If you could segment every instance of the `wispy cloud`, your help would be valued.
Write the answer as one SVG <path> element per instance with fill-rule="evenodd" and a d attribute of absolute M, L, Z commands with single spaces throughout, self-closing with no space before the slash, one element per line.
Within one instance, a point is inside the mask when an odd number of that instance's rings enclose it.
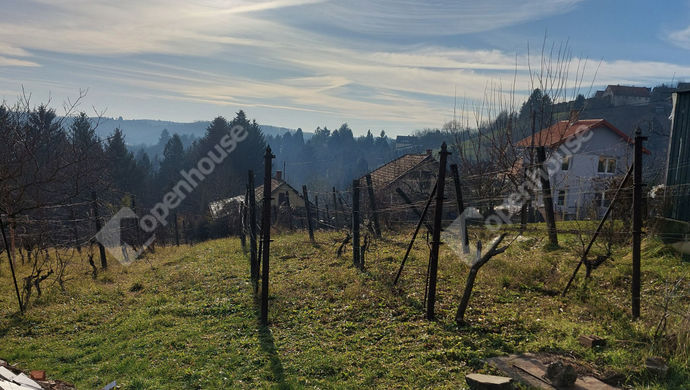
<path fill-rule="evenodd" d="M 19 59 L 0 56 L 0 67 L 36 67 L 40 66 L 38 63 L 30 61 Z"/>
<path fill-rule="evenodd" d="M 469 106 L 478 105 L 489 94 L 509 100 L 513 83 L 519 94 L 526 94 L 532 86 L 528 75 L 526 47 L 511 51 L 465 45 L 461 34 L 484 32 L 566 13 L 579 5 L 580 0 L 489 0 L 485 1 L 301 0 L 230 1 L 208 0 L 196 3 L 183 0 L 66 0 L 59 2 L 47 0 L 8 0 L 13 2 L 0 17 L 0 65 L 22 71 L 9 78 L 17 83 L 30 82 L 31 87 L 51 89 L 68 86 L 89 87 L 93 95 L 106 100 L 92 104 L 111 106 L 111 112 L 126 106 L 122 99 L 137 97 L 151 103 L 150 107 L 171 106 L 178 117 L 169 119 L 200 119 L 198 111 L 193 111 L 184 104 L 195 103 L 224 108 L 254 107 L 272 123 L 308 128 L 327 116 L 344 120 L 354 118 L 378 125 L 386 124 L 407 129 L 438 125 L 451 118 L 455 91 Z M 647 83 L 651 80 L 667 80 L 672 73 L 690 75 L 690 67 L 659 61 L 636 62 L 610 59 L 601 63 L 596 83 Z M 585 86 L 593 79 L 599 61 L 591 61 L 583 77 Z M 690 41 L 690 29 L 678 33 L 677 41 Z M 157 113 L 138 112 L 132 115 L 156 117 Z M 3 81 L 0 86 L 6 90 L 13 85 Z M 282 118 L 299 118 L 285 124 Z"/>
<path fill-rule="evenodd" d="M 297 21 L 303 24 L 316 23 L 329 25 L 358 33 L 400 36 L 427 36 L 452 35 L 482 32 L 539 19 L 556 14 L 566 13 L 583 0 L 525 0 L 517 2 L 512 0 L 494 0 L 472 1 L 444 0 L 429 1 L 407 0 L 339 0 L 320 3 L 312 7 L 312 11 L 306 12 L 299 8 L 288 10 L 288 19 Z"/>
<path fill-rule="evenodd" d="M 689 27 L 679 30 L 673 31 L 668 34 L 668 39 L 674 44 L 678 46 L 686 49 L 690 49 L 690 25 Z"/>

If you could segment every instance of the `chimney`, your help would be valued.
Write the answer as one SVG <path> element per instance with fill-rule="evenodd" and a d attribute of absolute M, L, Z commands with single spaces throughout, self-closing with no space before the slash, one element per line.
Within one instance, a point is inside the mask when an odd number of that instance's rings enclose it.
<path fill-rule="evenodd" d="M 426 155 L 432 155 L 432 149 L 426 149 Z"/>
<path fill-rule="evenodd" d="M 282 172 L 281 170 L 277 170 L 275 174 L 275 179 L 280 180 L 282 180 Z"/>

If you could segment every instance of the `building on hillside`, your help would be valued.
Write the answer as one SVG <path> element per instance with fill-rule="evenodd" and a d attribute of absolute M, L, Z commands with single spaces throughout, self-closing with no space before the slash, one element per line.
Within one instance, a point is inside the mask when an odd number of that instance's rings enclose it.
<path fill-rule="evenodd" d="M 395 142 L 395 150 L 399 152 L 407 152 L 409 153 L 411 149 L 413 149 L 417 146 L 418 142 L 417 137 L 413 136 L 397 136 Z"/>
<path fill-rule="evenodd" d="M 400 196 L 395 189 L 400 188 L 414 203 L 423 202 L 428 198 L 438 174 L 439 165 L 437 160 L 433 157 L 432 151 L 428 150 L 425 154 L 406 154 L 387 163 L 369 173 L 371 176 L 372 186 L 377 207 L 384 222 L 390 226 L 395 221 L 401 219 L 408 219 L 414 215 Z M 364 215 L 368 215 L 369 203 L 366 175 L 358 179 L 360 185 L 361 205 Z M 421 211 L 422 206 L 417 206 Z"/>
<path fill-rule="evenodd" d="M 626 173 L 633 160 L 633 139 L 604 119 L 586 119 L 588 120 L 561 121 L 535 134 L 533 141 L 531 136 L 519 141 L 517 145 L 527 151 L 532 145 L 536 147 L 543 146 L 547 148 L 547 160 L 546 165 L 549 169 L 555 211 L 559 219 L 574 219 L 597 218 L 603 214 L 610 203 L 611 193 L 610 188 L 616 180 Z M 543 201 L 538 199 L 537 203 L 543 213 Z M 576 142 L 579 138 L 583 142 Z"/>
<path fill-rule="evenodd" d="M 296 219 L 302 217 L 305 212 L 305 202 L 302 195 L 295 189 L 282 179 L 282 171 L 276 171 L 275 176 L 271 178 L 271 196 L 272 216 L 273 222 L 288 223 L 285 219 L 289 216 Z M 213 219 L 229 217 L 232 222 L 239 217 L 242 211 L 242 207 L 246 206 L 245 194 L 241 194 L 233 197 L 212 202 L 209 205 L 209 210 Z M 263 206 L 264 184 L 255 187 L 255 196 L 257 211 Z M 290 210 L 285 209 L 289 203 Z"/>
<path fill-rule="evenodd" d="M 635 105 L 644 105 L 649 104 L 651 97 L 651 89 L 646 87 L 623 86 L 619 85 L 608 85 L 606 89 L 600 94 L 597 91 L 596 97 L 609 97 L 612 105 L 614 106 Z"/>
<path fill-rule="evenodd" d="M 304 201 L 303 197 L 299 191 L 288 184 L 282 177 L 282 171 L 276 171 L 275 176 L 271 178 L 271 203 L 272 207 L 279 207 L 289 199 L 289 203 L 292 209 L 304 208 Z M 257 205 L 262 205 L 263 195 L 264 193 L 263 184 L 256 187 L 255 192 Z"/>

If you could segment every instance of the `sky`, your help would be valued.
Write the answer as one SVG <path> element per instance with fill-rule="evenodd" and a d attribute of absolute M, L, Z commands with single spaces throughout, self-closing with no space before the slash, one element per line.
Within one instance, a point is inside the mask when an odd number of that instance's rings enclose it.
<path fill-rule="evenodd" d="M 78 110 L 128 119 L 156 119 L 186 122 L 233 116 L 240 108 L 260 123 L 312 131 L 318 126 L 334 128 L 346 121 L 357 135 L 384 130 L 390 135 L 409 134 L 418 129 L 439 127 L 454 118 L 467 123 L 492 117 L 498 109 L 517 107 L 535 85 L 554 91 L 557 100 L 573 98 L 578 92 L 587 96 L 609 84 L 652 86 L 690 78 L 690 1 L 584 0 L 426 0 L 226 0 L 0 0 L 0 99 L 12 104 L 24 90 L 34 104 L 48 102 L 60 112 L 64 102 L 78 98 L 81 89 L 88 91 Z"/>

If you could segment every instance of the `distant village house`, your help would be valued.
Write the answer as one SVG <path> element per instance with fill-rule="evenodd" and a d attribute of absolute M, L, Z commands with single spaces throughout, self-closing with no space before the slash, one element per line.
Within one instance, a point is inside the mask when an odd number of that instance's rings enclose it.
<path fill-rule="evenodd" d="M 646 87 L 625 86 L 617 85 L 608 85 L 605 90 L 596 92 L 595 97 L 600 98 L 609 98 L 611 103 L 613 106 L 636 105 L 645 105 L 650 103 L 651 97 L 651 89 Z"/>

